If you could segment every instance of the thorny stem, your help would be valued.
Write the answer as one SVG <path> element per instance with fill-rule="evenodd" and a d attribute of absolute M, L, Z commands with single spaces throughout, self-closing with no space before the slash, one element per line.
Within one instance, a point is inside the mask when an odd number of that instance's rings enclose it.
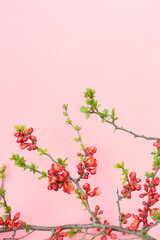
<path fill-rule="evenodd" d="M 16 231 L 16 229 L 13 234 L 12 239 L 13 240 L 15 239 Z"/>
<path fill-rule="evenodd" d="M 82 145 L 84 145 L 80 134 L 79 131 L 81 130 L 76 130 L 74 124 L 73 126 L 72 122 L 68 125 L 71 125 L 72 127 L 77 133 L 79 137 L 81 144 Z M 69 115 L 67 109 L 65 110 L 68 117 L 70 120 Z M 86 160 L 86 153 L 84 149 L 83 150 L 85 158 Z"/>
<path fill-rule="evenodd" d="M 53 158 L 50 153 L 45 153 L 45 155 L 49 157 L 53 162 L 57 164 L 58 162 L 55 160 Z"/>
<path fill-rule="evenodd" d="M 72 229 L 94 229 L 96 228 L 103 229 L 103 231 L 110 227 L 115 231 L 132 235 L 139 237 L 144 240 L 158 240 L 149 235 L 145 236 L 143 232 L 140 230 L 136 230 L 136 231 L 119 227 L 118 226 L 110 225 L 106 225 L 94 223 L 92 224 L 77 224 L 61 225 L 61 226 L 63 230 Z M 51 232 L 60 226 L 51 227 L 39 226 L 33 225 L 29 225 L 30 230 L 37 231 L 51 231 Z M 5 232 L 9 232 L 9 230 L 5 228 L 0 228 L 0 233 Z M 14 228 L 13 231 L 17 230 L 21 230 L 24 228 L 16 229 L 18 228 Z"/>
<path fill-rule="evenodd" d="M 2 182 L 0 190 L 3 190 L 4 186 L 4 179 L 2 179 Z M 0 202 L 2 198 L 2 197 L 1 193 L 0 196 Z"/>
<path fill-rule="evenodd" d="M 86 207 L 93 220 L 94 225 L 96 222 L 95 216 L 94 215 L 91 210 L 87 199 L 86 201 L 85 199 Z M 79 191 L 84 195 L 84 193 L 80 186 L 78 182 L 78 180 L 74 179 L 71 177 L 70 178 L 76 185 Z"/>
<path fill-rule="evenodd" d="M 104 232 L 104 228 L 103 230 L 94 235 L 91 240 L 95 239 L 95 238 L 100 235 Z"/>
<path fill-rule="evenodd" d="M 119 219 L 120 226 L 122 229 L 122 221 L 121 223 L 122 219 L 122 216 L 120 206 L 120 202 L 122 199 L 123 198 L 119 195 L 119 191 L 117 188 L 117 195 L 118 199 L 116 203 L 117 203 L 119 216 L 120 216 Z"/>
<path fill-rule="evenodd" d="M 79 191 L 84 195 L 84 193 L 80 186 L 78 182 L 79 181 L 81 177 L 77 178 L 79 179 L 74 179 L 70 177 L 70 178 L 76 185 Z M 91 210 L 89 205 L 88 200 L 85 200 L 87 209 L 91 216 L 93 220 L 93 223 L 96 223 L 96 220 Z M 84 146 L 81 135 L 80 136 L 79 130 L 76 130 L 74 125 L 72 123 L 71 121 L 69 125 L 71 125 L 73 129 L 77 132 L 82 146 Z M 67 115 L 70 120 L 69 115 L 67 109 L 65 109 Z M 85 158 L 86 160 L 86 153 L 84 149 L 82 148 L 84 153 Z"/>
<path fill-rule="evenodd" d="M 34 230 L 31 231 L 25 235 L 21 237 L 17 238 L 13 238 L 14 240 L 18 240 L 22 239 L 26 237 L 34 232 Z M 3 238 L 3 240 L 12 240 L 12 238 Z"/>
<path fill-rule="evenodd" d="M 156 167 L 156 169 L 153 176 L 153 175 L 151 183 L 150 183 L 150 187 L 148 192 L 150 192 L 150 190 L 153 185 L 152 183 L 153 183 L 153 180 L 155 179 L 155 177 L 157 174 L 159 170 L 159 167 Z M 146 204 L 147 206 L 149 206 L 149 200 L 150 200 L 151 196 L 148 196 L 147 203 Z M 147 212 L 147 214 L 146 214 L 146 219 L 148 217 L 148 211 L 149 211 L 149 209 L 145 211 Z M 142 229 L 144 229 L 146 231 L 146 227 L 144 225 Z M 152 227 L 152 225 L 148 227 L 147 228 L 149 228 L 150 229 Z M 150 227 L 150 228 L 149 227 Z"/>
<path fill-rule="evenodd" d="M 86 229 L 83 236 L 80 240 L 83 240 L 87 234 L 87 229 Z"/>
<path fill-rule="evenodd" d="M 154 137 L 148 137 L 144 135 L 140 135 L 124 128 L 122 126 L 120 127 L 117 125 L 116 125 L 114 121 L 110 121 L 106 119 L 106 123 L 108 123 L 114 126 L 115 130 L 116 132 L 116 130 L 120 130 L 128 133 L 134 136 L 134 138 L 143 138 L 147 140 L 160 140 L 160 138 Z M 93 114 L 97 114 L 99 117 L 98 113 L 100 112 L 97 110 L 95 111 L 93 108 L 92 111 L 89 113 Z"/>

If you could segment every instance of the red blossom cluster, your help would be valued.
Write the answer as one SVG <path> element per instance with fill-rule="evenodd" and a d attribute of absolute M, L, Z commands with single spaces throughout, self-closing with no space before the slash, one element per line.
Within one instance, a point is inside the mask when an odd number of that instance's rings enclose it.
<path fill-rule="evenodd" d="M 152 145 L 158 148 L 160 148 L 160 140 L 156 140 L 156 142 Z"/>
<path fill-rule="evenodd" d="M 63 186 L 63 191 L 69 194 L 71 194 L 71 191 L 74 191 L 74 186 L 70 180 L 67 178 L 70 176 L 69 172 L 65 170 L 65 167 L 60 165 L 60 164 L 53 163 L 48 171 L 48 180 L 49 184 L 48 186 L 48 190 L 51 190 L 58 191 L 60 187 L 61 189 Z"/>
<path fill-rule="evenodd" d="M 18 220 L 20 216 L 20 212 L 17 212 L 14 216 L 13 220 L 9 218 L 9 215 L 8 218 L 5 220 L 3 220 L 1 216 L 0 219 L 0 225 L 1 225 L 8 228 L 9 231 L 12 231 L 14 227 L 21 228 L 21 227 L 23 223 L 23 221 L 19 220 Z"/>
<path fill-rule="evenodd" d="M 101 238 L 101 240 L 107 240 L 107 236 L 111 239 L 116 239 L 117 238 L 116 234 L 112 233 L 112 229 L 110 226 L 105 232 L 105 233 Z"/>
<path fill-rule="evenodd" d="M 142 222 L 145 227 L 147 227 L 153 225 L 153 222 L 148 223 L 148 218 L 147 220 L 149 210 L 150 216 L 153 216 L 154 214 L 154 210 L 160 210 L 157 208 L 151 208 L 155 203 L 159 201 L 159 199 L 160 195 L 156 192 L 156 186 L 160 185 L 159 184 L 159 177 L 155 177 L 151 182 L 149 178 L 144 179 L 146 183 L 143 184 L 144 189 L 146 193 L 143 193 L 138 196 L 141 198 L 142 198 L 146 196 L 149 196 L 149 201 L 144 201 L 142 202 L 143 206 L 143 209 L 139 208 L 138 210 L 139 214 L 139 216 L 135 214 L 131 214 L 134 219 L 131 224 L 131 225 L 127 227 L 128 229 L 137 230 L 139 226 L 140 223 Z M 130 213 L 125 215 L 125 214 L 122 213 L 121 216 L 121 220 L 123 224 L 126 224 L 127 222 L 126 218 L 132 217 Z"/>
<path fill-rule="evenodd" d="M 91 192 L 91 188 L 89 183 L 85 183 L 83 186 L 84 191 L 85 189 L 85 194 L 83 195 L 83 199 L 86 200 L 87 200 L 89 195 L 91 197 L 98 196 L 101 194 L 101 193 L 98 187 L 94 188 Z"/>
<path fill-rule="evenodd" d="M 102 209 L 101 211 L 99 205 L 97 205 L 95 206 L 95 210 L 96 211 L 92 212 L 94 216 L 97 221 L 97 223 L 100 223 L 100 219 L 101 219 L 99 215 L 103 214 L 103 213 Z M 90 216 L 90 220 L 93 221 L 93 218 L 91 217 Z M 97 229 L 98 232 L 100 229 Z"/>
<path fill-rule="evenodd" d="M 121 213 L 121 221 L 124 225 L 125 224 L 129 221 L 126 220 L 132 216 L 130 215 L 132 214 L 128 213 L 127 214 Z M 119 217 L 120 219 L 120 216 Z"/>
<path fill-rule="evenodd" d="M 96 222 L 100 224 L 101 224 L 101 217 L 99 215 L 103 214 L 103 213 L 102 209 L 101 211 L 99 205 L 97 205 L 95 206 L 95 210 L 96 211 L 92 212 L 94 216 L 97 221 Z M 117 238 L 116 234 L 112 233 L 110 232 L 112 232 L 112 228 L 110 227 L 106 229 L 105 233 L 101 238 L 101 240 L 107 240 L 107 236 L 111 237 L 109 238 L 111 239 L 115 239 Z M 109 224 L 106 219 L 105 221 L 104 219 L 104 223 L 103 223 L 104 225 Z M 97 228 L 96 230 L 99 232 L 101 229 Z M 90 220 L 93 221 L 93 219 L 91 216 Z"/>
<path fill-rule="evenodd" d="M 95 152 L 96 154 L 97 148 L 94 146 L 90 146 L 92 147 L 86 147 L 85 152 L 86 157 L 85 161 L 81 162 L 77 165 L 78 173 L 80 176 L 81 174 L 81 178 L 88 179 L 89 177 L 89 173 L 93 175 L 96 174 L 97 170 L 97 161 L 93 156 Z M 79 153 L 76 155 L 84 157 L 84 155 L 80 153 Z"/>
<path fill-rule="evenodd" d="M 156 190 L 156 186 L 158 186 L 160 181 L 159 178 L 160 177 L 155 177 L 151 182 L 149 178 L 146 178 L 146 183 L 143 184 L 144 188 L 144 189 L 146 193 L 143 193 L 138 196 L 141 198 L 142 198 L 148 195 L 150 197 L 149 201 L 148 208 L 151 206 L 153 206 L 157 201 L 158 203 L 160 195 L 156 192 L 157 188 Z"/>
<path fill-rule="evenodd" d="M 17 141 L 15 142 L 20 143 L 20 149 L 22 150 L 27 148 L 28 151 L 35 150 L 36 150 L 37 147 L 36 146 L 37 138 L 34 136 L 32 136 L 33 129 L 31 126 L 29 129 L 23 130 L 20 129 L 19 131 L 14 133 L 14 136 L 17 137 Z M 28 142 L 29 141 L 31 142 Z"/>
<path fill-rule="evenodd" d="M 47 240 L 63 240 L 63 237 L 67 237 L 68 235 L 68 233 L 66 232 L 62 232 L 62 227 L 58 227 L 55 232 L 55 234 L 53 238 L 52 239 L 50 238 L 44 239 Z"/>
<path fill-rule="evenodd" d="M 123 198 L 131 199 L 131 192 L 136 191 L 137 189 L 137 191 L 141 190 L 141 185 L 137 183 L 141 182 L 141 179 L 136 177 L 136 173 L 135 172 L 131 172 L 129 175 L 130 179 L 128 179 L 128 184 L 127 184 L 123 186 L 123 191 L 122 189 L 121 193 L 123 196 Z"/>

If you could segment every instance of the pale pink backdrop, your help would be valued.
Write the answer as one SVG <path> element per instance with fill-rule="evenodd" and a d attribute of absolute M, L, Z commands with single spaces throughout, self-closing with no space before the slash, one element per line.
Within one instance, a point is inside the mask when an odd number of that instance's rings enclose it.
<path fill-rule="evenodd" d="M 38 139 L 38 145 L 43 148 L 48 148 L 54 158 L 63 158 L 68 157 L 69 169 L 73 176 L 77 176 L 75 169 L 78 162 L 76 154 L 81 147 L 72 140 L 77 134 L 65 122 L 61 107 L 63 103 L 68 103 L 70 116 L 74 123 L 83 127 L 81 133 L 84 141 L 88 146 L 95 145 L 98 149 L 96 156 L 98 163 L 98 174 L 90 177 L 89 181 L 93 187 L 100 187 L 102 195 L 89 200 L 92 208 L 98 203 L 104 212 L 103 218 L 108 220 L 112 224 L 118 224 L 118 213 L 116 203 L 116 188 L 121 189 L 121 172 L 112 167 L 118 162 L 125 161 L 126 166 L 132 171 L 136 171 L 139 177 L 144 178 L 144 173 L 151 170 L 152 158 L 150 153 L 153 149 L 153 142 L 134 138 L 128 134 L 116 131 L 115 135 L 113 127 L 103 123 L 95 116 L 86 121 L 84 115 L 79 110 L 80 106 L 84 104 L 83 92 L 87 86 L 95 89 L 97 98 L 104 108 L 111 109 L 115 107 L 119 119 L 118 124 L 138 133 L 150 136 L 160 136 L 160 113 L 159 109 L 160 101 L 160 1 L 133 1 L 85 0 L 78 1 L 32 0 L 0 0 L 0 72 L 1 138 L 0 142 L 1 156 L 0 164 L 7 164 L 7 175 L 5 183 L 7 201 L 12 207 L 14 213 L 21 211 L 21 219 L 31 224 L 50 226 L 71 223 L 89 223 L 89 216 L 74 194 L 70 195 L 65 194 L 61 191 L 57 192 L 47 190 L 47 180 L 37 180 L 38 176 L 16 167 L 9 159 L 13 153 L 18 153 L 30 162 L 34 162 L 38 165 L 40 170 L 46 170 L 50 168 L 51 161 L 45 157 L 40 157 L 37 152 L 20 151 L 13 134 L 15 124 L 25 124 L 29 127 L 32 126 Z M 132 201 L 125 200 L 122 205 L 123 212 L 137 213 L 137 208 L 141 207 L 141 201 L 134 197 Z M 41 240 L 50 236 L 50 233 L 39 233 L 31 234 L 27 239 Z M 159 240 L 160 231 L 156 227 L 151 233 Z M 12 234 L 1 234 L 1 238 Z"/>

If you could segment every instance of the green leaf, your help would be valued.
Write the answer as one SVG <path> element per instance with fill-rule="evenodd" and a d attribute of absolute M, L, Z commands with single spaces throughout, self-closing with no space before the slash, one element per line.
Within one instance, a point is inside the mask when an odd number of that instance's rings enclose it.
<path fill-rule="evenodd" d="M 8 218 L 8 216 L 7 215 L 3 215 L 1 216 L 3 220 L 9 219 Z"/>
<path fill-rule="evenodd" d="M 148 231 L 147 231 L 143 234 L 146 236 L 148 236 Z"/>
<path fill-rule="evenodd" d="M 19 132 L 20 128 L 20 126 L 18 125 L 14 125 L 15 131 L 18 132 Z"/>
<path fill-rule="evenodd" d="M 48 176 L 46 172 L 44 171 L 42 171 L 41 174 L 41 176 L 37 179 L 41 180 L 43 178 L 47 178 Z"/>
<path fill-rule="evenodd" d="M 67 110 L 68 104 L 63 104 L 62 108 L 66 110 Z"/>
<path fill-rule="evenodd" d="M 84 144 L 81 144 L 82 149 L 85 150 L 85 148 L 86 148 Z"/>
<path fill-rule="evenodd" d="M 102 118 L 102 123 L 106 122 L 107 120 L 108 119 Z"/>
<path fill-rule="evenodd" d="M 63 115 L 65 116 L 69 115 L 65 112 L 63 112 Z"/>
<path fill-rule="evenodd" d="M 112 116 L 114 119 L 115 113 L 115 108 L 113 108 L 112 111 Z"/>
<path fill-rule="evenodd" d="M 125 185 L 126 181 L 125 179 L 122 183 L 122 185 Z"/>
<path fill-rule="evenodd" d="M 75 142 L 79 142 L 81 140 L 79 138 L 75 138 L 73 139 Z"/>
<path fill-rule="evenodd" d="M 62 159 L 61 158 L 57 158 L 58 163 L 61 164 L 62 163 Z"/>
<path fill-rule="evenodd" d="M 89 99 L 87 99 L 86 102 L 87 105 L 92 105 L 92 101 Z"/>
<path fill-rule="evenodd" d="M 68 157 L 66 157 L 63 161 L 63 165 L 68 159 Z"/>
<path fill-rule="evenodd" d="M 107 116 L 108 110 L 109 109 L 104 109 L 103 112 L 104 116 L 106 116 L 107 118 L 108 114 Z"/>
<path fill-rule="evenodd" d="M 97 113 L 101 118 L 104 117 L 103 113 L 99 112 Z"/>
<path fill-rule="evenodd" d="M 72 120 L 71 120 L 68 118 L 67 117 L 66 123 L 71 124 L 72 122 Z"/>
<path fill-rule="evenodd" d="M 42 152 L 42 149 L 41 148 L 37 148 L 38 153 L 39 152 Z"/>
<path fill-rule="evenodd" d="M 150 217 L 153 219 L 157 219 L 158 217 L 154 215 Z"/>
<path fill-rule="evenodd" d="M 86 115 L 86 119 L 87 119 L 91 116 L 90 115 L 88 112 Z"/>
<path fill-rule="evenodd" d="M 148 171 L 145 173 L 145 176 L 148 178 L 150 178 L 150 175 Z"/>
<path fill-rule="evenodd" d="M 45 155 L 45 154 L 48 150 L 49 149 L 44 149 L 44 150 L 40 148 L 38 148 L 37 151 L 40 152 L 40 157 L 41 155 Z"/>
<path fill-rule="evenodd" d="M 81 129 L 81 127 L 77 125 L 74 127 L 76 131 L 80 131 Z"/>
<path fill-rule="evenodd" d="M 84 98 L 85 98 L 89 97 L 89 93 L 88 92 L 84 92 Z"/>
<path fill-rule="evenodd" d="M 122 175 L 128 175 L 129 169 L 123 169 Z"/>
<path fill-rule="evenodd" d="M 113 166 L 116 168 L 122 168 L 122 165 L 118 163 L 115 165 Z"/>
<path fill-rule="evenodd" d="M 160 213 L 156 210 L 154 210 L 154 215 L 158 215 Z"/>
<path fill-rule="evenodd" d="M 92 105 L 93 108 L 96 109 L 97 109 L 97 101 L 95 101 Z"/>
<path fill-rule="evenodd" d="M 66 232 L 69 234 L 69 238 L 72 238 L 75 234 L 76 233 L 74 229 L 70 229 L 72 230 Z"/>
<path fill-rule="evenodd" d="M 91 88 L 86 88 L 86 91 L 91 94 L 92 92 Z"/>
<path fill-rule="evenodd" d="M 5 208 L 5 213 L 11 213 L 12 212 L 11 207 L 7 205 Z"/>
<path fill-rule="evenodd" d="M 151 152 L 151 155 L 156 155 L 156 153 L 155 152 Z"/>
<path fill-rule="evenodd" d="M 124 168 L 124 162 L 123 160 L 121 166 L 122 164 L 122 168 Z"/>
<path fill-rule="evenodd" d="M 26 229 L 26 233 L 29 233 L 30 229 L 29 227 L 27 228 Z"/>
<path fill-rule="evenodd" d="M 87 108 L 83 106 L 80 108 L 80 110 L 81 112 L 86 113 L 88 112 Z"/>
<path fill-rule="evenodd" d="M 156 161 L 160 160 L 159 159 L 157 155 L 152 158 Z"/>
<path fill-rule="evenodd" d="M 20 125 L 21 129 L 21 130 L 25 130 L 26 128 L 26 126 L 25 125 Z"/>

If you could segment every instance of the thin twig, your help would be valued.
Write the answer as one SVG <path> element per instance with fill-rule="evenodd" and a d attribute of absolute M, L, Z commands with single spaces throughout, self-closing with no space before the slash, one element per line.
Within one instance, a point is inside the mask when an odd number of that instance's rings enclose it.
<path fill-rule="evenodd" d="M 147 140 L 160 140 L 160 138 L 154 137 L 146 137 L 148 136 L 138 134 L 132 131 L 126 129 L 121 126 L 120 128 L 118 125 L 116 125 L 114 121 L 110 121 L 106 119 L 106 123 L 108 123 L 114 126 L 115 130 L 116 132 L 116 130 L 120 130 L 128 133 L 134 136 L 134 138 L 143 138 Z M 98 109 L 97 111 L 92 110 L 91 114 L 95 114 L 99 116 L 98 113 L 99 113 Z"/>
<path fill-rule="evenodd" d="M 118 196 L 117 202 L 116 202 L 118 207 L 119 219 L 120 226 L 122 229 L 122 216 L 120 206 L 120 202 L 122 199 L 122 197 L 120 197 L 118 188 L 117 191 L 117 198 Z"/>
<path fill-rule="evenodd" d="M 153 237 L 149 235 L 145 236 L 143 231 L 141 230 L 135 230 L 135 231 L 130 229 L 122 228 L 118 226 L 110 225 L 106 225 L 94 223 L 90 224 L 77 224 L 61 225 L 62 229 L 64 230 L 69 229 L 93 229 L 98 228 L 103 230 L 104 232 L 107 228 L 111 227 L 113 231 L 115 231 L 132 235 L 139 237 L 145 240 L 158 240 Z M 50 231 L 57 230 L 55 229 L 61 226 L 59 226 L 51 227 L 41 226 L 33 225 L 29 225 L 29 227 L 31 230 L 38 231 Z M 9 230 L 5 228 L 0 228 L 0 233 L 5 232 L 9 232 Z M 21 228 L 17 229 L 18 228 L 13 228 L 13 232 L 15 230 L 23 230 L 22 226 Z"/>
<path fill-rule="evenodd" d="M 34 231 L 35 230 L 31 231 L 25 235 L 21 237 L 15 239 L 14 237 L 14 240 L 17 240 L 22 239 L 26 237 L 34 232 Z M 3 240 L 13 240 L 10 238 L 3 238 Z"/>
<path fill-rule="evenodd" d="M 13 240 L 15 239 L 16 231 L 16 229 L 13 234 L 12 239 Z"/>
<path fill-rule="evenodd" d="M 96 237 L 100 235 L 104 232 L 104 228 L 103 230 L 94 235 L 91 239 L 92 240 L 96 238 Z"/>
<path fill-rule="evenodd" d="M 80 240 L 83 240 L 87 234 L 87 229 L 86 229 L 83 236 Z"/>

